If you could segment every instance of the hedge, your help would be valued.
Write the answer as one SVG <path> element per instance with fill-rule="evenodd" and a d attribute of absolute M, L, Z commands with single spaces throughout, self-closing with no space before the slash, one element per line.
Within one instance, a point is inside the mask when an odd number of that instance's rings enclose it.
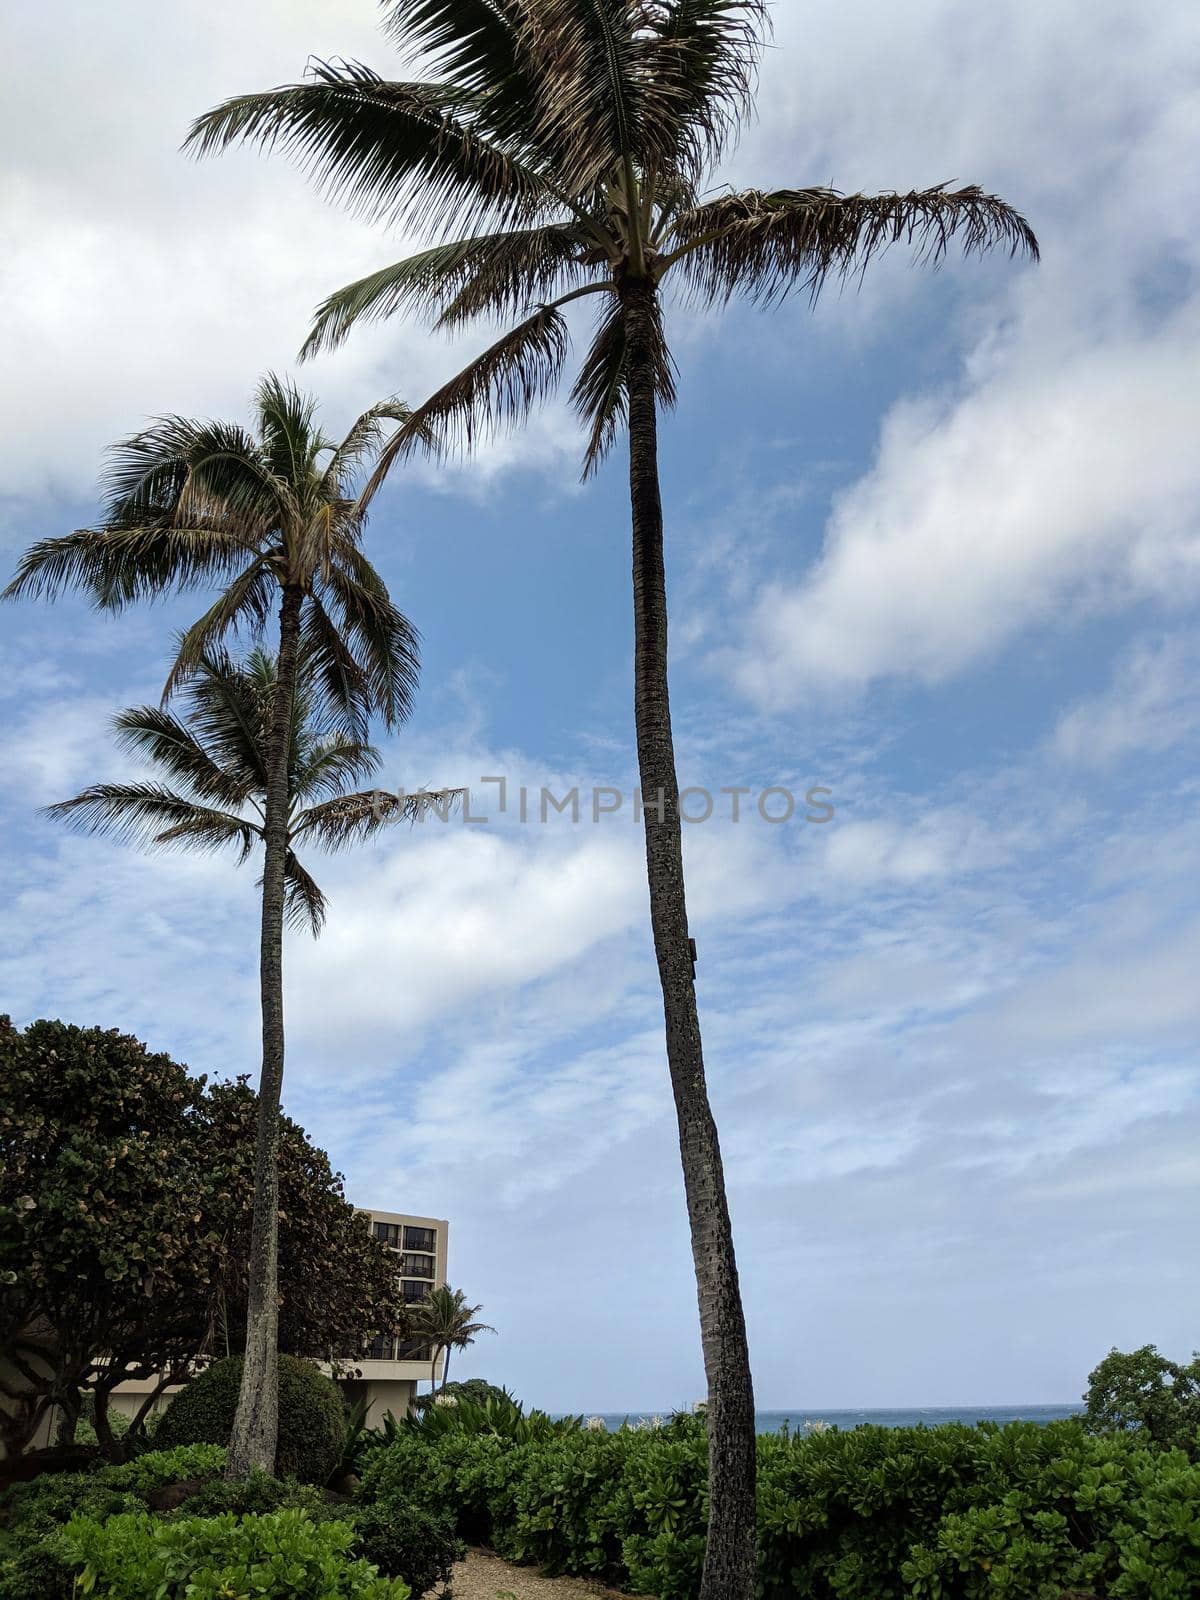
<path fill-rule="evenodd" d="M 869 1427 L 811 1436 L 763 1435 L 758 1442 L 759 1598 L 769 1600 L 1053 1600 L 1072 1587 L 1122 1600 L 1192 1600 L 1200 1590 L 1200 1466 L 1181 1451 L 1162 1451 L 1130 1434 L 1094 1437 L 1071 1420 L 1042 1427 L 1027 1423 L 899 1429 Z M 608 1581 L 635 1594 L 690 1600 L 698 1593 L 706 1520 L 706 1441 L 702 1422 L 682 1417 L 661 1430 L 627 1429 L 611 1434 L 575 1430 L 550 1438 L 518 1442 L 462 1431 L 428 1435 L 414 1429 L 373 1454 L 361 1487 L 365 1502 L 401 1501 L 454 1511 L 458 1532 L 472 1542 L 488 1542 L 507 1558 Z"/>

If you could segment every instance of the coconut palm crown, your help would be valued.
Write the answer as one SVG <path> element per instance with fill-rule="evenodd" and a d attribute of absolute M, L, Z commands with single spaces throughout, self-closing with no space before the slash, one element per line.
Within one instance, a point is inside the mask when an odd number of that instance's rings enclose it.
<path fill-rule="evenodd" d="M 105 834 L 150 850 L 232 851 L 240 865 L 258 849 L 263 841 L 268 743 L 277 676 L 275 657 L 255 649 L 240 663 L 224 651 L 205 657 L 180 694 L 187 708 L 181 718 L 156 705 L 123 710 L 112 720 L 116 741 L 123 748 L 145 758 L 167 781 L 100 783 L 46 809 L 46 814 L 88 834 Z M 394 794 L 377 788 L 353 793 L 351 786 L 379 770 L 378 751 L 339 732 L 329 733 L 313 719 L 314 692 L 302 659 L 292 708 L 288 768 L 288 810 L 285 914 L 291 924 L 319 935 L 326 917 L 326 897 L 297 854 L 307 845 L 335 851 L 366 840 L 389 822 L 418 820 L 431 796 Z"/>
<path fill-rule="evenodd" d="M 569 335 L 562 308 L 583 297 L 601 295 L 593 336 L 576 375 L 571 398 L 587 430 L 585 472 L 603 458 L 627 415 L 632 304 L 662 284 L 704 307 L 741 295 L 767 306 L 798 289 L 815 296 L 829 276 L 859 273 L 885 246 L 904 240 L 935 262 L 955 239 L 975 254 L 998 245 L 1037 256 L 1034 232 L 1014 208 L 974 186 L 867 195 L 819 187 L 705 191 L 751 102 L 765 29 L 763 6 L 716 0 L 385 0 L 386 30 L 409 59 L 434 68 L 431 77 L 390 82 L 359 63 L 312 63 L 309 81 L 228 100 L 196 121 L 186 143 L 202 155 L 246 139 L 289 152 L 337 199 L 382 222 L 434 236 L 430 246 L 335 292 L 320 306 L 305 353 L 340 344 L 357 322 L 411 311 L 450 331 L 475 321 L 519 319 L 495 343 L 420 407 L 383 453 L 371 480 L 377 486 L 395 455 L 414 445 L 467 445 L 482 431 L 517 419 L 554 388 L 566 368 Z M 651 362 L 658 402 L 672 403 L 676 380 L 655 292 L 647 296 Z"/>
<path fill-rule="evenodd" d="M 410 1332 L 429 1343 L 433 1353 L 431 1369 L 436 1367 L 437 1356 L 444 1351 L 444 1365 L 440 1388 L 444 1388 L 448 1377 L 450 1353 L 452 1349 L 466 1350 L 481 1332 L 496 1332 L 491 1326 L 475 1320 L 483 1306 L 468 1304 L 463 1291 L 440 1285 L 431 1290 L 427 1296 L 410 1307 Z"/>

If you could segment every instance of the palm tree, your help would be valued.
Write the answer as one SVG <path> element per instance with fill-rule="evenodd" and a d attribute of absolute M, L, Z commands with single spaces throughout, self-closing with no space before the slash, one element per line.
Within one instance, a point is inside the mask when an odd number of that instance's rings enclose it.
<path fill-rule="evenodd" d="M 122 711 L 112 721 L 118 745 L 144 756 L 172 782 L 95 783 L 73 798 L 47 807 L 46 814 L 88 834 L 106 834 L 150 850 L 234 851 L 240 866 L 263 844 L 270 728 L 278 682 L 276 659 L 261 649 L 237 663 L 224 651 L 205 657 L 182 691 L 188 709 L 180 720 L 161 707 L 143 706 Z M 379 788 L 350 793 L 351 785 L 377 771 L 381 759 L 375 748 L 339 733 L 327 734 L 313 719 L 317 697 L 302 657 L 292 706 L 289 748 L 285 920 L 319 936 L 328 910 L 323 892 L 299 859 L 297 848 L 310 844 L 333 852 L 365 840 L 389 822 L 418 819 L 427 806 L 452 803 L 453 793 L 392 794 Z"/>
<path fill-rule="evenodd" d="M 432 1289 L 428 1295 L 410 1308 L 410 1326 L 413 1336 L 428 1342 L 432 1349 L 431 1372 L 431 1385 L 436 1384 L 436 1363 L 439 1353 L 446 1353 L 440 1388 L 444 1389 L 448 1376 L 449 1357 L 451 1348 L 462 1350 L 470 1346 L 480 1332 L 496 1332 L 492 1326 L 473 1320 L 482 1309 L 482 1305 L 467 1305 L 463 1291 L 443 1286 Z"/>
<path fill-rule="evenodd" d="M 395 83 L 355 63 L 314 64 L 308 81 L 232 99 L 197 119 L 187 144 L 202 155 L 245 140 L 288 151 L 335 197 L 380 220 L 431 237 L 429 247 L 334 293 L 320 306 L 305 352 L 337 345 L 358 321 L 416 310 L 447 331 L 477 321 L 511 323 L 506 332 L 416 411 L 382 451 L 363 496 L 368 501 L 393 461 L 412 448 L 465 449 L 483 432 L 520 419 L 558 384 L 569 355 L 564 307 L 596 296 L 597 321 L 570 395 L 587 433 L 584 476 L 596 468 L 624 425 L 628 428 L 635 642 L 634 706 L 651 916 L 694 1256 L 708 1395 L 710 1516 L 701 1600 L 747 1600 L 754 1582 L 755 1435 L 749 1360 L 717 1132 L 707 1096 L 684 884 L 677 780 L 668 693 L 667 614 L 657 450 L 658 412 L 675 401 L 675 375 L 662 315 L 664 289 L 707 308 L 740 296 L 770 306 L 797 289 L 815 297 L 828 277 L 857 274 L 887 245 L 903 240 L 935 262 L 957 236 L 968 253 L 1002 245 L 1036 255 L 1035 236 L 1019 213 L 977 187 L 863 195 L 821 187 L 705 192 L 718 162 L 750 108 L 765 28 L 764 7 L 753 0 L 387 0 L 387 30 L 431 76 Z"/>
<path fill-rule="evenodd" d="M 263 865 L 260 964 L 263 1042 L 243 1380 L 227 1468 L 230 1477 L 245 1478 L 254 1467 L 273 1471 L 277 1433 L 278 1376 L 277 1229 L 277 1143 L 284 1054 L 282 947 L 288 884 L 289 755 L 298 664 L 303 654 L 314 713 L 326 729 L 362 743 L 373 711 L 391 728 L 409 715 L 419 668 L 417 635 L 360 549 L 366 507 L 352 492 L 358 472 L 384 448 L 387 422 L 403 425 L 411 414 L 395 400 L 361 415 L 339 444 L 318 429 L 315 402 L 283 379 L 268 374 L 255 393 L 255 430 L 228 423 L 166 415 L 111 449 L 101 525 L 43 541 L 28 550 L 5 594 L 55 596 L 66 588 L 81 588 L 100 609 L 112 610 L 174 590 L 220 585 L 219 597 L 182 636 L 163 701 L 234 631 L 261 635 L 275 611 L 278 637 L 262 814 Z"/>

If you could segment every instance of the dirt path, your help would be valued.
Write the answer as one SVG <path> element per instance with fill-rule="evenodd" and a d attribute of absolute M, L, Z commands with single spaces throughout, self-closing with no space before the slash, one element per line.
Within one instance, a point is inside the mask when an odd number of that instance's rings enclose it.
<path fill-rule="evenodd" d="M 470 1548 L 466 1560 L 454 1566 L 452 1585 L 454 1600 L 630 1600 L 615 1591 L 583 1579 L 567 1577 L 549 1578 L 539 1575 L 536 1568 L 515 1566 L 481 1550 Z"/>

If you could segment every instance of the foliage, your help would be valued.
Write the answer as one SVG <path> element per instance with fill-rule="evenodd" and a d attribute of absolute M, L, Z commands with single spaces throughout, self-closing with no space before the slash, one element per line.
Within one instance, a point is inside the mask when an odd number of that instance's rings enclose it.
<path fill-rule="evenodd" d="M 208 1487 L 216 1488 L 225 1465 L 226 1450 L 218 1446 L 201 1444 L 148 1453 L 131 1462 L 86 1473 L 45 1474 L 29 1482 L 14 1485 L 0 1497 L 0 1600 L 23 1600 L 72 1594 L 73 1568 L 65 1559 L 59 1534 L 72 1517 L 82 1514 L 98 1522 L 123 1513 L 144 1512 L 154 1491 L 183 1480 L 212 1480 Z"/>
<path fill-rule="evenodd" d="M 353 1517 L 361 1554 L 388 1576 L 403 1578 L 410 1587 L 414 1600 L 448 1585 L 454 1563 L 465 1555 L 465 1548 L 455 1534 L 453 1514 L 449 1510 L 431 1513 L 394 1498 L 364 1506 L 356 1510 Z"/>
<path fill-rule="evenodd" d="M 764 1600 L 1054 1600 L 1071 1585 L 1129 1600 L 1181 1600 L 1200 1586 L 1200 1469 L 1181 1452 L 1159 1451 L 1136 1434 L 1091 1435 L 1074 1419 L 1043 1427 L 1024 1424 L 898 1429 L 871 1427 L 807 1436 L 772 1435 L 758 1438 L 759 1595 Z M 490 1544 L 510 1559 L 602 1579 L 633 1593 L 692 1600 L 698 1588 L 706 1524 L 707 1449 L 703 1420 L 679 1417 L 666 1427 L 597 1432 L 575 1428 L 520 1442 L 486 1429 L 470 1430 L 466 1411 L 454 1429 L 411 1428 L 372 1458 L 363 1481 L 363 1501 L 453 1508 L 460 1535 Z"/>
<path fill-rule="evenodd" d="M 416 312 L 445 330 L 500 323 L 509 330 L 406 420 L 381 452 L 368 495 L 394 459 L 409 449 L 470 447 L 480 435 L 522 418 L 557 386 L 567 365 L 568 335 L 561 308 L 584 296 L 602 296 L 571 398 L 587 433 L 586 471 L 605 455 L 628 417 L 634 300 L 644 288 L 653 296 L 650 382 L 660 406 L 675 400 L 674 369 L 656 301 L 660 284 L 701 305 L 721 305 L 736 294 L 768 304 L 795 290 L 815 296 L 827 277 L 851 278 L 888 245 L 904 240 L 924 259 L 937 260 L 956 236 L 969 253 L 1000 246 L 1037 255 L 1033 231 L 1010 206 L 974 187 L 867 196 L 816 186 L 712 193 L 713 168 L 750 106 L 766 8 L 714 0 L 658 7 L 546 5 L 520 0 L 498 7 L 447 0 L 388 0 L 388 31 L 405 52 L 400 82 L 389 82 L 357 62 L 314 65 L 308 82 L 230 99 L 196 121 L 188 142 L 203 154 L 247 140 L 291 155 L 341 201 L 430 241 L 429 246 L 330 295 L 318 313 L 305 353 L 340 344 L 357 322 Z"/>
<path fill-rule="evenodd" d="M 410 1308 L 411 1331 L 414 1337 L 426 1341 L 432 1350 L 435 1362 L 438 1352 L 444 1353 L 443 1386 L 449 1369 L 451 1349 L 467 1349 L 481 1332 L 495 1332 L 494 1328 L 475 1320 L 482 1307 L 468 1304 L 463 1291 L 445 1286 L 432 1288 L 425 1297 Z"/>
<path fill-rule="evenodd" d="M 276 1476 L 291 1476 L 308 1483 L 325 1484 L 341 1453 L 344 1428 L 344 1412 L 339 1389 L 313 1363 L 285 1355 L 279 1365 L 279 1415 Z M 242 1357 L 231 1357 L 217 1363 L 196 1378 L 173 1401 L 159 1424 L 156 1440 L 162 1447 L 199 1442 L 228 1444 L 236 1411 L 243 1367 Z"/>
<path fill-rule="evenodd" d="M 135 1420 L 132 1439 L 122 1441 L 107 1406 L 109 1390 L 123 1377 L 167 1373 L 181 1380 L 200 1351 L 235 1337 L 244 1318 L 246 1262 L 253 1201 L 256 1096 L 244 1080 L 212 1084 L 125 1034 L 42 1020 L 21 1031 L 0 1017 L 0 1271 L 5 1276 L 0 1351 L 23 1378 L 0 1411 L 5 1448 L 15 1454 L 56 1402 L 75 1414 L 94 1405 L 97 1435 L 114 1457 L 142 1441 L 147 1416 Z M 281 1338 L 285 1350 L 357 1350 L 373 1332 L 404 1325 L 393 1260 L 345 1198 L 340 1177 L 295 1122 L 283 1118 L 279 1139 Z"/>
<path fill-rule="evenodd" d="M 506 1388 L 494 1385 L 480 1377 L 444 1382 L 438 1392 L 459 1402 L 467 1401 L 476 1404 L 483 1404 L 490 1398 L 516 1400 Z M 434 1396 L 430 1394 L 423 1394 L 413 1399 L 412 1409 L 419 1413 L 428 1409 L 433 1402 Z"/>
<path fill-rule="evenodd" d="M 580 1418 L 555 1420 L 536 1408 L 525 1414 L 523 1406 L 505 1390 L 492 1390 L 481 1403 L 441 1391 L 431 1397 L 432 1403 L 412 1413 L 401 1422 L 401 1427 L 430 1438 L 458 1432 L 475 1435 L 488 1434 L 519 1442 L 546 1438 L 580 1427 Z"/>
<path fill-rule="evenodd" d="M 182 719 L 160 706 L 139 706 L 119 713 L 112 724 L 119 746 L 148 760 L 159 780 L 93 784 L 76 796 L 48 808 L 47 814 L 90 834 L 106 834 L 148 849 L 233 850 L 240 864 L 250 857 L 264 838 L 269 734 L 277 688 L 277 658 L 258 648 L 240 663 L 223 650 L 204 656 L 181 692 L 186 708 Z M 285 887 L 287 920 L 319 935 L 326 916 L 325 896 L 298 859 L 297 849 L 317 844 L 327 850 L 350 845 L 387 821 L 414 819 L 425 800 L 417 795 L 402 801 L 379 790 L 350 793 L 351 785 L 376 772 L 381 758 L 372 746 L 341 731 L 328 731 L 319 715 L 320 696 L 311 651 L 298 661 L 288 749 Z"/>
<path fill-rule="evenodd" d="M 80 1593 L 120 1600 L 222 1600 L 243 1596 L 261 1600 L 408 1600 L 410 1590 L 402 1580 L 382 1578 L 368 1562 L 349 1555 L 355 1535 L 350 1525 L 336 1520 L 315 1524 L 299 1510 L 285 1509 L 265 1515 L 194 1517 L 163 1521 L 144 1515 L 123 1515 L 102 1523 L 86 1518 L 73 1519 L 60 1538 L 81 1576 Z"/>
<path fill-rule="evenodd" d="M 1200 1440 L 1200 1353 L 1195 1353 L 1191 1364 L 1181 1365 L 1161 1356 L 1154 1345 L 1147 1345 L 1127 1354 L 1113 1349 L 1090 1374 L 1085 1398 L 1087 1427 L 1097 1432 L 1131 1429 L 1143 1430 L 1156 1444 L 1195 1451 Z"/>
<path fill-rule="evenodd" d="M 96 1355 L 111 1350 L 168 1364 L 178 1352 L 180 1331 L 201 1313 L 205 1256 L 193 1218 L 200 1177 L 198 1134 L 203 1084 L 164 1054 L 152 1054 L 130 1036 L 43 1020 L 20 1032 L 0 1017 L 0 1265 L 6 1278 L 0 1348 L 25 1376 L 29 1403 L 4 1414 L 5 1444 L 15 1454 L 52 1403 L 61 1401 L 79 1409 L 78 1391 L 92 1372 Z M 48 1376 L 40 1378 L 28 1340 L 35 1329 Z"/>

